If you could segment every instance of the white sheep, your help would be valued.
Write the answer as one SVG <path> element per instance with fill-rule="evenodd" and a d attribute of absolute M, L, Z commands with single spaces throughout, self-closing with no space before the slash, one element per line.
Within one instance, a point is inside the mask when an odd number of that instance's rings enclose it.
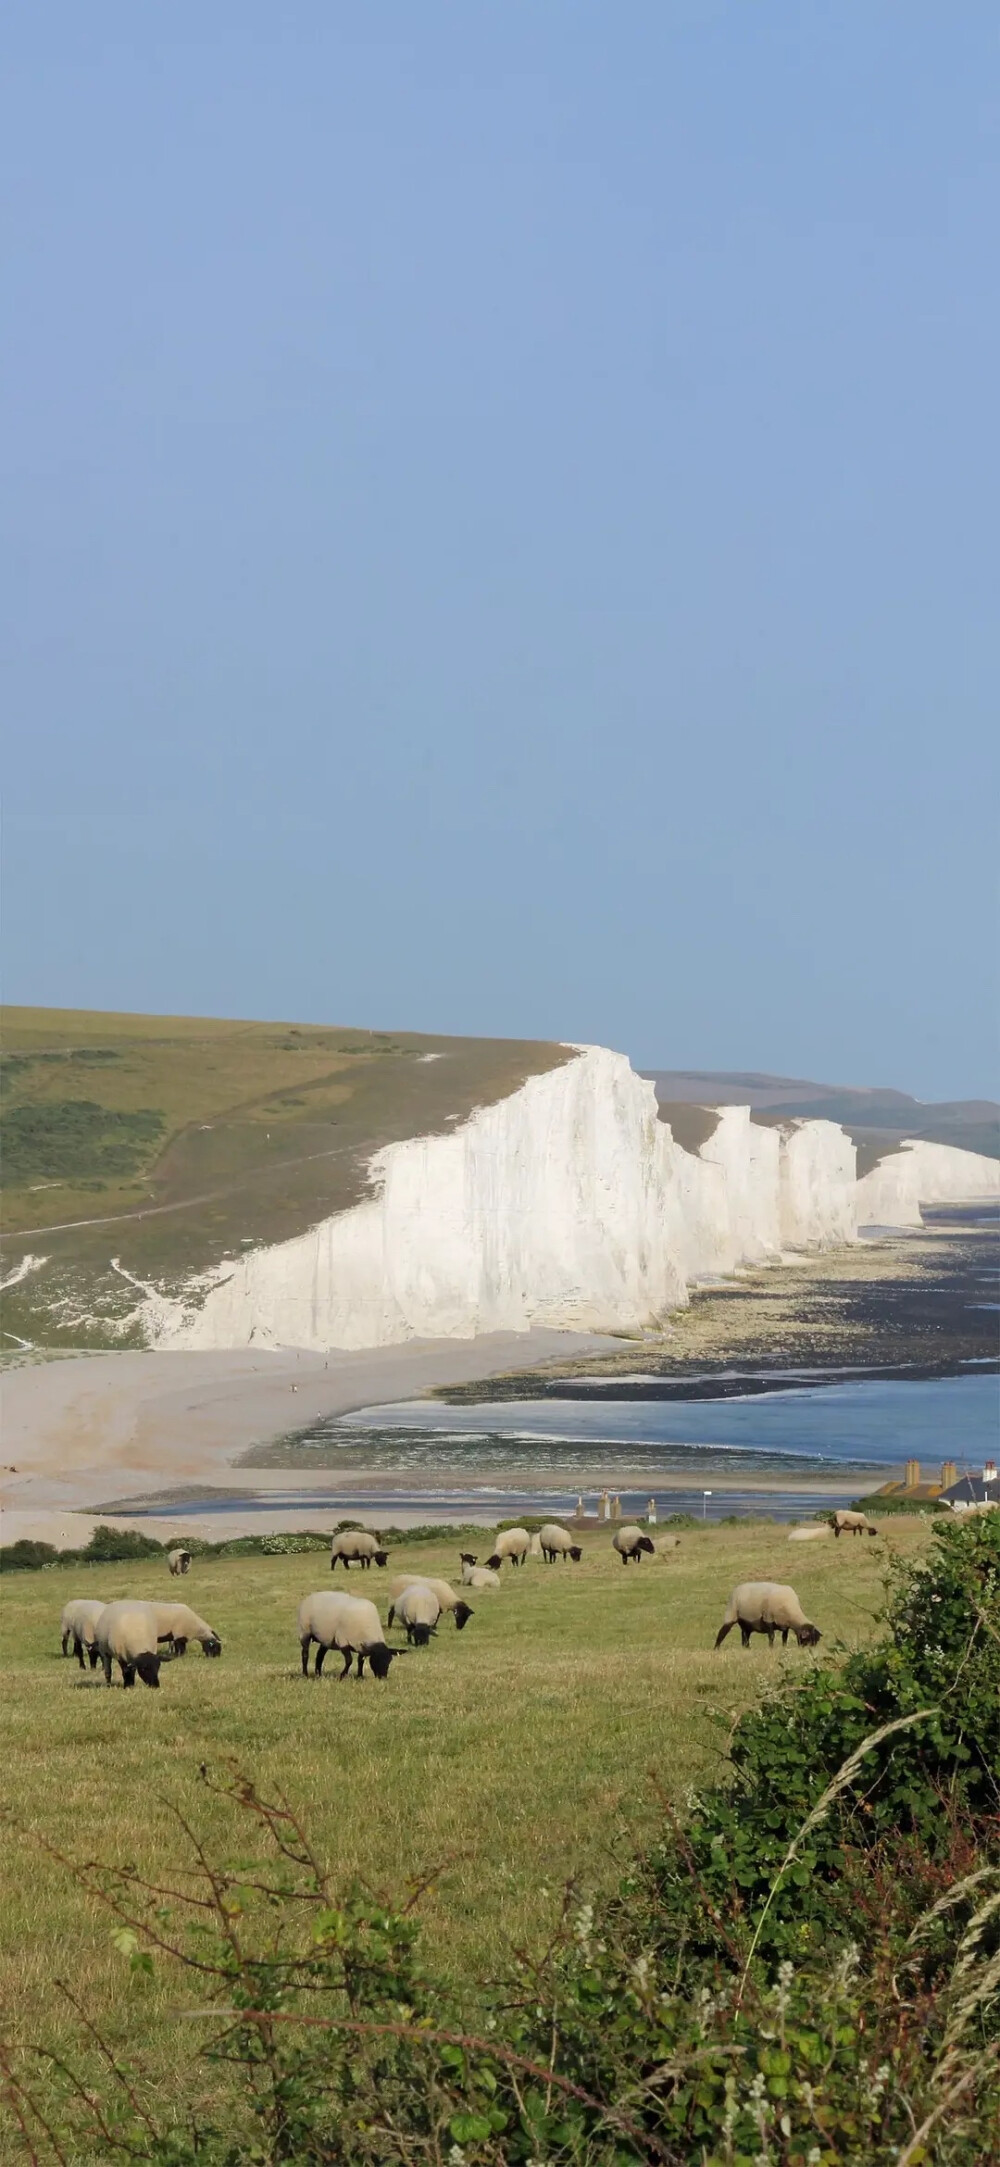
<path fill-rule="evenodd" d="M 680 1537 L 673 1534 L 666 1534 L 656 1539 L 655 1548 L 658 1555 L 667 1556 L 680 1546 Z"/>
<path fill-rule="evenodd" d="M 389 1608 L 387 1624 L 390 1629 L 396 1619 L 404 1626 L 408 1642 L 412 1645 L 424 1646 L 435 1631 L 443 1609 L 434 1587 L 427 1581 L 416 1580 L 410 1583 L 393 1601 Z M 454 1607 L 456 1628 L 461 1631 L 473 1613 L 469 1605 L 459 1600 Z"/>
<path fill-rule="evenodd" d="M 459 1631 L 472 1613 L 448 1582 L 430 1576 L 415 1574 L 401 1574 L 394 1577 L 390 1585 L 390 1597 L 393 1602 L 409 1587 L 419 1582 L 431 1588 L 436 1596 L 442 1613 L 452 1613 L 456 1618 L 456 1627 Z M 457 1614 L 461 1611 L 465 1614 L 460 1619 Z"/>
<path fill-rule="evenodd" d="M 827 1522 L 814 1526 L 802 1526 L 793 1528 L 788 1535 L 788 1541 L 801 1542 L 813 1541 L 828 1538 L 831 1532 L 831 1525 Z"/>
<path fill-rule="evenodd" d="M 195 1613 L 188 1605 L 178 1602 L 155 1602 L 152 1606 L 157 1616 L 157 1637 L 160 1642 L 169 1641 L 174 1655 L 184 1656 L 188 1640 L 198 1640 L 206 1657 L 216 1657 L 221 1654 L 222 1646 L 221 1639 L 212 1627 Z"/>
<path fill-rule="evenodd" d="M 67 1656 L 69 1640 L 73 1640 L 73 1651 L 81 1668 L 85 1670 L 84 1647 L 88 1650 L 91 1670 L 97 1667 L 98 1655 L 95 1634 L 96 1622 L 106 1604 L 97 1599 L 75 1599 L 67 1602 L 63 1608 L 61 1618 L 61 1643 L 63 1656 Z"/>
<path fill-rule="evenodd" d="M 497 1538 L 493 1552 L 486 1561 L 487 1568 L 494 1571 L 499 1569 L 504 1560 L 509 1560 L 512 1566 L 516 1568 L 522 1566 L 530 1551 L 531 1539 L 529 1531 L 519 1527 L 502 1531 Z"/>
<path fill-rule="evenodd" d="M 326 1653 L 335 1646 L 345 1657 L 341 1680 L 350 1674 L 352 1658 L 357 1656 L 357 1677 L 363 1676 L 365 1661 L 369 1662 L 374 1676 L 384 1680 L 395 1657 L 408 1651 L 388 1649 L 376 1604 L 366 1599 L 329 1591 L 320 1591 L 304 1598 L 299 1608 L 298 1621 L 303 1676 L 308 1674 L 308 1655 L 311 1642 L 317 1642 L 314 1676 L 321 1676 Z"/>
<path fill-rule="evenodd" d="M 831 1523 L 835 1537 L 839 1538 L 843 1533 L 850 1532 L 857 1536 L 866 1533 L 873 1537 L 877 1536 L 878 1531 L 868 1520 L 863 1512 L 839 1509 L 835 1512 Z"/>
<path fill-rule="evenodd" d="M 800 1647 L 815 1645 L 821 1638 L 820 1631 L 805 1618 L 798 1596 L 792 1586 L 770 1582 L 739 1583 L 728 1601 L 723 1624 L 714 1643 L 717 1649 L 735 1625 L 739 1624 L 743 1648 L 749 1647 L 752 1633 L 767 1633 L 769 1646 L 773 1646 L 775 1631 L 781 1631 L 782 1645 L 786 1647 L 789 1632 L 793 1632 Z"/>
<path fill-rule="evenodd" d="M 367 1529 L 355 1530 L 345 1530 L 333 1536 L 331 1546 L 330 1566 L 333 1571 L 339 1560 L 347 1571 L 352 1562 L 357 1562 L 363 1570 L 368 1570 L 373 1563 L 382 1568 L 388 1563 L 388 1552 L 382 1548 L 377 1536 Z"/>
<path fill-rule="evenodd" d="M 167 1561 L 171 1576 L 183 1576 L 187 1574 L 191 1563 L 191 1551 L 181 1548 L 177 1548 L 169 1551 Z"/>
<path fill-rule="evenodd" d="M 640 1562 L 643 1553 L 654 1554 L 654 1544 L 637 1525 L 626 1525 L 618 1528 L 612 1539 L 612 1545 L 622 1558 L 623 1566 L 630 1561 Z"/>
<path fill-rule="evenodd" d="M 558 1558 L 564 1560 L 568 1558 L 575 1562 L 579 1562 L 582 1556 L 581 1546 L 575 1542 L 567 1530 L 555 1523 L 544 1525 L 540 1532 L 539 1541 L 542 1554 L 547 1563 L 552 1563 Z"/>
<path fill-rule="evenodd" d="M 500 1573 L 488 1567 L 480 1567 L 466 1560 L 462 1563 L 461 1584 L 474 1590 L 499 1589 L 501 1585 Z"/>
<path fill-rule="evenodd" d="M 123 1599 L 104 1607 L 96 1623 L 95 1638 L 107 1685 L 111 1686 L 113 1662 L 118 1661 L 124 1688 L 134 1687 L 136 1672 L 147 1686 L 158 1689 L 161 1658 L 159 1654 L 156 1608 L 152 1603 Z"/>

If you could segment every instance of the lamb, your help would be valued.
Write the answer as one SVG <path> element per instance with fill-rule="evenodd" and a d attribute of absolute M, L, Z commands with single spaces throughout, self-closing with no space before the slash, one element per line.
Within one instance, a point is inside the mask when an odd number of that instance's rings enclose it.
<path fill-rule="evenodd" d="M 789 1585 L 770 1582 L 747 1582 L 738 1585 L 729 1599 L 723 1623 L 715 1642 L 717 1649 L 735 1625 L 739 1624 L 744 1648 L 748 1647 L 752 1633 L 767 1633 L 769 1647 L 773 1646 L 775 1631 L 781 1631 L 782 1646 L 787 1646 L 788 1633 L 793 1631 L 799 1646 L 813 1646 L 821 1639 L 821 1632 L 806 1619 L 796 1592 Z"/>
<path fill-rule="evenodd" d="M 63 1607 L 61 1618 L 61 1643 L 63 1656 L 67 1656 L 69 1640 L 73 1640 L 73 1651 L 81 1669 L 85 1669 L 84 1648 L 88 1650 L 91 1670 L 97 1667 L 98 1657 L 95 1634 L 97 1620 L 106 1605 L 101 1601 L 96 1599 L 69 1600 Z"/>
<path fill-rule="evenodd" d="M 161 1660 L 158 1650 L 156 1606 L 151 1603 L 124 1599 L 104 1607 L 96 1623 L 95 1638 L 107 1685 L 111 1686 L 113 1661 L 119 1662 L 123 1688 L 133 1688 L 137 1672 L 147 1686 L 158 1689 Z"/>
<path fill-rule="evenodd" d="M 357 1562 L 363 1570 L 369 1570 L 373 1562 L 380 1567 L 385 1567 L 388 1561 L 388 1552 L 381 1547 L 377 1536 L 369 1530 L 344 1530 L 332 1537 L 330 1565 L 332 1571 L 340 1560 L 347 1571 L 351 1562 Z"/>
<path fill-rule="evenodd" d="M 528 1530 L 519 1527 L 504 1530 L 497 1538 L 494 1550 L 487 1560 L 487 1568 L 494 1571 L 498 1570 L 505 1559 L 509 1559 L 513 1567 L 521 1567 L 530 1551 L 531 1538 Z"/>
<path fill-rule="evenodd" d="M 657 1539 L 655 1545 L 656 1553 L 665 1557 L 680 1546 L 680 1537 L 672 1534 L 665 1534 Z"/>
<path fill-rule="evenodd" d="M 455 1616 L 456 1628 L 461 1631 L 472 1612 L 445 1580 L 413 1574 L 403 1574 L 395 1577 L 390 1585 L 390 1596 L 393 1603 L 409 1587 L 418 1582 L 431 1588 L 436 1596 L 442 1613 L 450 1612 Z"/>
<path fill-rule="evenodd" d="M 461 1585 L 477 1590 L 483 1590 L 488 1588 L 499 1589 L 501 1585 L 500 1573 L 488 1567 L 480 1567 L 466 1561 L 462 1564 Z"/>
<path fill-rule="evenodd" d="M 156 1614 L 158 1642 L 169 1641 L 173 1655 L 181 1656 L 185 1654 L 188 1640 L 199 1640 L 205 1656 L 216 1657 L 221 1654 L 222 1644 L 218 1634 L 186 1604 L 156 1602 L 152 1606 Z"/>
<path fill-rule="evenodd" d="M 831 1523 L 825 1522 L 815 1526 L 803 1526 L 793 1528 L 788 1535 L 788 1541 L 803 1542 L 827 1538 L 831 1531 Z"/>
<path fill-rule="evenodd" d="M 191 1554 L 189 1550 L 181 1548 L 171 1550 L 168 1554 L 168 1565 L 171 1576 L 182 1576 L 187 1574 L 191 1563 Z"/>
<path fill-rule="evenodd" d="M 544 1525 L 540 1532 L 539 1541 L 541 1552 L 547 1563 L 552 1563 L 558 1558 L 579 1562 L 582 1556 L 581 1546 L 574 1542 L 569 1532 L 556 1523 Z"/>
<path fill-rule="evenodd" d="M 831 1523 L 835 1537 L 839 1538 L 842 1533 L 850 1532 L 857 1536 L 866 1533 L 873 1537 L 877 1536 L 878 1531 L 868 1520 L 864 1513 L 846 1510 L 836 1510 Z"/>
<path fill-rule="evenodd" d="M 642 1553 L 655 1554 L 653 1542 L 636 1525 L 626 1525 L 618 1528 L 612 1539 L 612 1545 L 620 1555 L 624 1566 L 630 1561 L 640 1562 Z"/>
<path fill-rule="evenodd" d="M 390 1628 L 396 1618 L 405 1626 L 408 1643 L 423 1647 L 436 1631 L 442 1608 L 436 1591 L 429 1582 L 417 1580 L 410 1583 L 393 1601 L 389 1609 L 387 1623 Z M 473 1614 L 471 1607 L 462 1601 L 455 1605 L 456 1628 L 461 1630 Z"/>
<path fill-rule="evenodd" d="M 363 1677 L 365 1661 L 369 1661 L 374 1677 L 384 1680 L 395 1657 L 408 1651 L 388 1649 L 376 1605 L 367 1599 L 329 1591 L 320 1591 L 304 1598 L 299 1608 L 298 1621 L 303 1676 L 307 1676 L 309 1647 L 313 1640 L 318 1644 L 313 1676 L 320 1677 L 327 1651 L 335 1646 L 344 1656 L 341 1680 L 349 1675 L 353 1656 L 357 1657 L 357 1677 Z"/>

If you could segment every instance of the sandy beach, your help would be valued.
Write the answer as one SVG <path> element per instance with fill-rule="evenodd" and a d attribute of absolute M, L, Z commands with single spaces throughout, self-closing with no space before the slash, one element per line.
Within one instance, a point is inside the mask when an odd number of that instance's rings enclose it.
<path fill-rule="evenodd" d="M 411 1398 L 438 1385 L 455 1384 L 608 1349 L 614 1342 L 588 1335 L 537 1330 L 458 1340 L 415 1341 L 361 1352 L 133 1352 L 87 1355 L 14 1367 L 0 1378 L 0 1509 L 4 1544 L 28 1537 L 65 1548 L 85 1545 L 96 1519 L 131 1525 L 101 1508 L 105 1500 L 138 1499 L 176 1489 L 234 1488 L 231 1468 L 243 1452 L 320 1417 Z M 199 1513 L 184 1516 L 188 1531 L 215 1539 L 265 1530 L 259 1510 Z M 271 1470 L 241 1469 L 236 1487 L 251 1498 L 288 1484 Z M 310 1525 L 308 1509 L 276 1510 L 265 1526 L 289 1531 Z M 162 1538 L 177 1532 L 177 1520 L 149 1518 L 143 1529 Z M 296 1475 L 296 1489 L 310 1484 Z M 321 1485 L 329 1493 L 329 1472 Z"/>

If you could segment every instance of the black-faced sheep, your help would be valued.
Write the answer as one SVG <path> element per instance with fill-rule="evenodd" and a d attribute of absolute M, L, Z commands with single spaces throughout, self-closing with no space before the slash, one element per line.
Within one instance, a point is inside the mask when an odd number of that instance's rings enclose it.
<path fill-rule="evenodd" d="M 314 1676 L 321 1676 L 326 1653 L 335 1646 L 344 1656 L 341 1680 L 350 1674 L 352 1658 L 357 1657 L 357 1677 L 363 1676 L 365 1661 L 369 1661 L 374 1677 L 384 1680 L 395 1657 L 407 1651 L 388 1649 L 376 1605 L 366 1599 L 329 1591 L 320 1591 L 304 1598 L 299 1608 L 298 1621 L 303 1676 L 308 1674 L 308 1658 L 310 1643 L 317 1642 Z"/>
<path fill-rule="evenodd" d="M 624 1566 L 631 1561 L 640 1562 L 642 1554 L 655 1555 L 654 1544 L 642 1531 L 638 1526 L 626 1525 L 617 1529 L 612 1539 L 612 1545 L 621 1557 Z"/>
<path fill-rule="evenodd" d="M 540 1531 L 539 1538 L 541 1553 L 547 1563 L 568 1558 L 575 1562 L 579 1562 L 582 1556 L 582 1548 L 573 1539 L 569 1532 L 557 1524 L 553 1523 L 544 1526 Z"/>
<path fill-rule="evenodd" d="M 864 1513 L 846 1510 L 838 1510 L 833 1514 L 832 1524 L 834 1535 L 838 1538 L 844 1533 L 852 1533 L 856 1536 L 866 1533 L 873 1537 L 877 1536 L 878 1531 L 868 1520 Z"/>
<path fill-rule="evenodd" d="M 472 1613 L 469 1608 L 446 1581 L 428 1576 L 416 1574 L 402 1574 L 394 1577 L 390 1585 L 390 1598 L 393 1603 L 410 1587 L 418 1582 L 429 1587 L 437 1598 L 442 1615 L 449 1612 L 454 1615 L 457 1629 L 461 1630 Z"/>
<path fill-rule="evenodd" d="M 405 1627 L 408 1643 L 417 1646 L 425 1646 L 436 1629 L 442 1610 L 437 1593 L 429 1582 L 417 1580 L 410 1583 L 393 1601 L 389 1609 L 387 1623 L 390 1628 L 396 1619 Z M 473 1613 L 470 1607 L 462 1601 L 455 1604 L 455 1620 L 457 1629 L 461 1630 Z"/>
<path fill-rule="evenodd" d="M 348 1570 L 351 1563 L 357 1562 L 363 1570 L 368 1570 L 373 1563 L 380 1567 L 385 1567 L 388 1561 L 388 1552 L 382 1548 L 377 1536 L 368 1530 L 345 1530 L 333 1536 L 331 1546 L 330 1566 L 333 1571 L 339 1561 Z"/>
<path fill-rule="evenodd" d="M 729 1600 L 722 1626 L 716 1638 L 715 1647 L 719 1647 L 736 1624 L 740 1627 L 743 1648 L 749 1647 L 752 1633 L 767 1633 L 769 1646 L 773 1646 L 775 1633 L 780 1631 L 783 1646 L 787 1646 L 788 1634 L 792 1632 L 800 1646 L 813 1646 L 821 1639 L 821 1632 L 806 1619 L 797 1595 L 792 1586 L 770 1582 L 739 1583 Z"/>
<path fill-rule="evenodd" d="M 118 1661 L 124 1688 L 133 1688 L 137 1672 L 147 1686 L 158 1689 L 161 1658 L 159 1654 L 156 1609 L 152 1603 L 124 1599 L 114 1602 L 102 1610 L 95 1629 L 96 1644 L 103 1666 L 107 1685 L 111 1686 L 113 1662 Z"/>
<path fill-rule="evenodd" d="M 170 1574 L 175 1577 L 186 1575 L 189 1570 L 191 1562 L 191 1554 L 189 1550 L 177 1547 L 169 1552 L 167 1561 Z"/>
<path fill-rule="evenodd" d="M 185 1604 L 156 1602 L 152 1606 L 156 1613 L 158 1640 L 170 1642 L 173 1655 L 184 1656 L 189 1639 L 199 1641 L 206 1657 L 218 1657 L 222 1650 L 221 1639 L 212 1627 Z"/>
<path fill-rule="evenodd" d="M 61 1617 L 61 1643 L 63 1656 L 67 1655 L 69 1640 L 73 1640 L 73 1651 L 81 1669 L 85 1669 L 84 1648 L 88 1651 L 91 1669 L 95 1669 L 99 1658 L 96 1643 L 96 1622 L 106 1605 L 98 1599 L 76 1599 L 65 1603 Z"/>
<path fill-rule="evenodd" d="M 475 1590 L 499 1589 L 501 1585 L 500 1572 L 489 1567 L 482 1567 L 463 1561 L 461 1576 L 461 1585 Z"/>
<path fill-rule="evenodd" d="M 506 1559 L 516 1568 L 522 1566 L 530 1551 L 531 1538 L 529 1531 L 523 1528 L 506 1529 L 498 1536 L 492 1553 L 486 1561 L 488 1569 L 497 1571 Z"/>

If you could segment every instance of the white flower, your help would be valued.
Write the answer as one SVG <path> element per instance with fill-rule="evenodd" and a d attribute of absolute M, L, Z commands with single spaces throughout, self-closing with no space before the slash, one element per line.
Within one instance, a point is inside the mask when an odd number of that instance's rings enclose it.
<path fill-rule="evenodd" d="M 466 2167 L 465 2153 L 456 2142 L 449 2150 L 448 2159 L 451 2167 Z"/>

